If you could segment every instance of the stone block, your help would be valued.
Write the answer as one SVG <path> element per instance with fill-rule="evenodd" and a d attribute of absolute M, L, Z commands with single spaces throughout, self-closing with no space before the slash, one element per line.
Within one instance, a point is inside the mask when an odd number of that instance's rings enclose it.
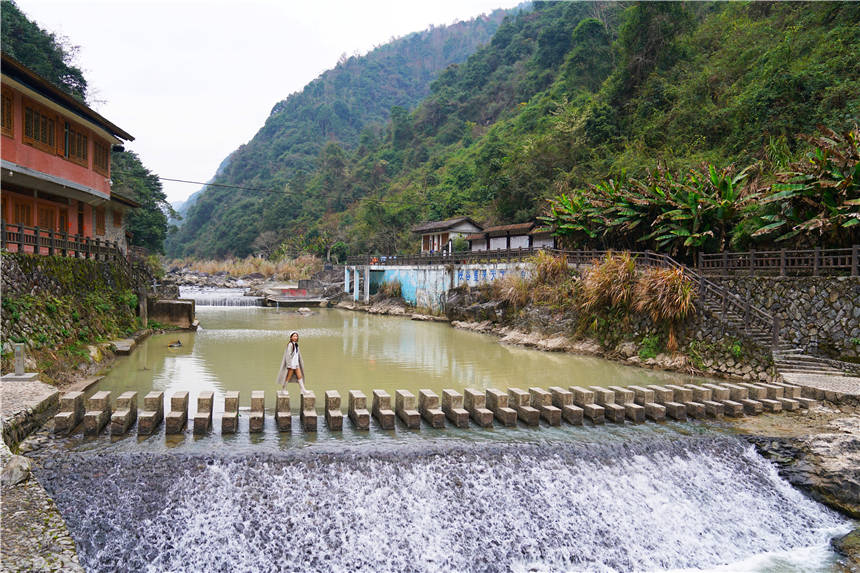
<path fill-rule="evenodd" d="M 781 387 L 783 390 L 783 397 L 791 399 L 796 399 L 802 397 L 801 392 L 801 388 L 798 386 L 781 383 L 775 383 L 772 385 Z"/>
<path fill-rule="evenodd" d="M 277 430 L 280 432 L 289 432 L 292 428 L 292 418 L 290 396 L 289 392 L 286 390 L 280 390 L 276 392 L 276 398 L 275 419 Z"/>
<path fill-rule="evenodd" d="M 511 386 L 508 390 L 508 401 L 512 408 L 516 411 L 518 420 L 530 426 L 538 426 L 541 413 L 536 409 L 530 406 L 530 394 L 524 390 Z"/>
<path fill-rule="evenodd" d="M 115 410 L 111 417 L 110 431 L 112 435 L 119 435 L 127 433 L 129 429 L 137 419 L 138 406 L 137 399 L 137 392 L 129 391 L 122 394 L 116 399 Z"/>
<path fill-rule="evenodd" d="M 560 387 L 552 386 L 549 390 L 551 397 L 552 405 L 560 410 L 561 419 L 572 425 L 583 425 L 584 413 L 583 409 L 573 404 L 573 393 Z"/>
<path fill-rule="evenodd" d="M 766 398 L 774 400 L 778 400 L 784 397 L 784 388 L 780 385 L 763 383 L 759 385 L 766 389 Z"/>
<path fill-rule="evenodd" d="M 627 403 L 635 404 L 635 396 L 634 392 L 625 387 L 617 386 L 609 386 L 608 389 L 612 391 L 615 395 L 614 399 L 616 404 L 626 405 Z"/>
<path fill-rule="evenodd" d="M 686 410 L 686 414 L 690 417 L 696 419 L 704 419 L 706 416 L 706 409 L 704 404 L 698 402 L 688 401 L 683 403 Z"/>
<path fill-rule="evenodd" d="M 492 411 L 486 407 L 486 397 L 483 391 L 475 389 L 470 389 L 466 388 L 464 392 L 464 408 L 469 414 L 471 419 L 478 425 L 483 428 L 492 427 L 494 415 Z"/>
<path fill-rule="evenodd" d="M 336 391 L 330 390 L 325 392 L 325 407 L 324 412 L 326 424 L 330 431 L 342 431 L 343 427 L 343 415 L 341 409 L 341 395 Z"/>
<path fill-rule="evenodd" d="M 464 407 L 464 396 L 452 389 L 443 389 L 442 396 L 442 409 L 448 420 L 458 428 L 467 428 L 469 425 L 469 418 L 470 414 Z"/>
<path fill-rule="evenodd" d="M 356 390 L 350 390 L 348 396 L 348 415 L 356 430 L 369 430 L 370 424 L 370 414 L 367 408 L 367 398 L 363 392 Z"/>
<path fill-rule="evenodd" d="M 674 392 L 670 389 L 657 385 L 650 385 L 646 387 L 654 392 L 654 399 L 653 401 L 659 404 L 665 404 L 674 401 Z"/>
<path fill-rule="evenodd" d="M 603 406 L 610 404 L 615 404 L 615 392 L 605 387 L 597 386 L 590 386 L 588 389 L 594 393 L 594 403 Z"/>
<path fill-rule="evenodd" d="M 420 389 L 418 398 L 419 408 L 419 412 L 422 418 L 433 428 L 439 429 L 445 427 L 445 415 L 440 406 L 439 396 L 428 389 Z"/>
<path fill-rule="evenodd" d="M 594 395 L 593 391 L 577 386 L 570 386 L 569 390 L 573 395 L 573 403 L 580 407 L 584 407 L 585 405 L 594 403 Z"/>
<path fill-rule="evenodd" d="M 187 423 L 188 413 L 189 394 L 187 391 L 175 392 L 171 397 L 170 406 L 170 411 L 165 417 L 165 428 L 166 434 L 178 434 L 183 432 Z"/>
<path fill-rule="evenodd" d="M 782 406 L 781 401 L 764 398 L 759 400 L 758 401 L 762 404 L 764 411 L 771 413 L 777 413 L 782 411 Z"/>
<path fill-rule="evenodd" d="M 225 393 L 224 405 L 225 404 L 224 412 L 221 419 L 221 430 L 222 434 L 226 434 L 235 433 L 238 428 L 238 414 L 240 391 L 229 391 Z"/>
<path fill-rule="evenodd" d="M 392 430 L 395 426 L 395 414 L 391 407 L 391 399 L 389 394 L 383 390 L 373 390 L 372 397 L 372 415 L 383 430 Z"/>
<path fill-rule="evenodd" d="M 317 417 L 315 393 L 310 390 L 306 390 L 300 393 L 300 424 L 304 432 L 317 432 Z"/>
<path fill-rule="evenodd" d="M 666 415 L 666 409 L 663 405 L 657 404 L 653 402 L 646 402 L 643 406 L 645 410 L 645 415 L 647 419 L 650 419 L 656 422 L 661 422 L 665 421 Z"/>
<path fill-rule="evenodd" d="M 420 414 L 415 408 L 415 396 L 407 390 L 397 390 L 395 393 L 395 413 L 400 420 L 406 425 L 408 429 L 420 429 Z"/>
<path fill-rule="evenodd" d="M 816 400 L 804 397 L 800 397 L 795 399 L 800 405 L 804 409 L 809 409 L 814 407 L 818 405 L 818 401 Z"/>
<path fill-rule="evenodd" d="M 795 411 L 800 409 L 800 403 L 796 399 L 786 398 L 778 398 L 778 400 L 781 404 L 783 410 L 788 411 Z"/>
<path fill-rule="evenodd" d="M 144 398 L 144 410 L 138 414 L 138 435 L 152 435 L 162 422 L 164 417 L 163 409 L 164 407 L 164 394 L 160 391 L 151 391 Z"/>
<path fill-rule="evenodd" d="M 824 389 L 817 388 L 812 386 L 801 386 L 801 395 L 803 398 L 807 398 L 819 401 L 826 399 L 826 394 Z"/>
<path fill-rule="evenodd" d="M 505 426 L 516 426 L 517 420 L 517 415 L 516 411 L 508 406 L 508 395 L 500 390 L 494 388 L 486 389 L 485 395 L 487 408 L 493 412 L 495 418 Z"/>
<path fill-rule="evenodd" d="M 749 391 L 745 388 L 741 386 L 734 384 L 725 383 L 721 385 L 728 390 L 730 394 L 729 398 L 734 401 L 740 402 L 746 399 L 750 399 L 749 395 Z"/>
<path fill-rule="evenodd" d="M 631 402 L 624 403 L 625 417 L 635 423 L 644 423 L 646 418 L 646 412 L 645 407 Z"/>
<path fill-rule="evenodd" d="M 706 415 L 715 418 L 720 418 L 724 416 L 725 412 L 725 407 L 723 403 L 711 400 L 704 400 L 701 402 L 704 406 Z"/>
<path fill-rule="evenodd" d="M 647 403 L 651 403 L 655 401 L 654 393 L 653 390 L 645 388 L 638 386 L 629 386 L 627 389 L 634 392 L 634 403 L 644 406 Z"/>
<path fill-rule="evenodd" d="M 203 391 L 198 394 L 197 409 L 193 422 L 193 433 L 199 435 L 206 434 L 211 430 L 214 395 L 213 391 Z"/>
<path fill-rule="evenodd" d="M 749 398 L 755 400 L 759 400 L 763 399 L 767 397 L 767 390 L 759 385 L 747 383 L 740 383 L 737 385 L 746 388 L 749 394 Z"/>
<path fill-rule="evenodd" d="M 743 405 L 744 413 L 750 415 L 756 415 L 761 414 L 764 410 L 763 404 L 759 401 L 748 399 L 742 399 L 737 401 Z"/>
<path fill-rule="evenodd" d="M 623 423 L 626 415 L 626 410 L 624 405 L 612 403 L 608 403 L 601 406 L 604 410 L 605 419 L 614 423 Z"/>
<path fill-rule="evenodd" d="M 83 392 L 65 392 L 60 395 L 59 402 L 59 412 L 54 419 L 54 433 L 59 434 L 66 434 L 72 431 L 83 419 L 85 412 Z"/>
<path fill-rule="evenodd" d="M 691 390 L 693 396 L 692 399 L 694 401 L 703 403 L 707 401 L 712 401 L 712 390 L 703 386 L 697 385 L 689 384 L 685 386 L 685 387 Z"/>
<path fill-rule="evenodd" d="M 702 384 L 702 387 L 712 391 L 712 400 L 721 402 L 731 399 L 729 389 L 728 389 L 716 384 Z"/>
<path fill-rule="evenodd" d="M 731 417 L 741 417 L 744 413 L 744 405 L 738 402 L 731 400 L 726 399 L 720 401 L 724 408 L 724 415 Z"/>
<path fill-rule="evenodd" d="M 693 393 L 692 389 L 683 386 L 675 385 L 666 385 L 665 387 L 673 392 L 673 401 L 681 403 L 694 402 Z"/>
<path fill-rule="evenodd" d="M 550 392 L 538 387 L 529 387 L 531 407 L 537 409 L 541 418 L 551 426 L 559 426 L 561 423 L 561 409 L 552 405 L 552 396 Z"/>
<path fill-rule="evenodd" d="M 605 421 L 605 411 L 603 407 L 592 403 L 588 403 L 580 406 L 583 410 L 584 417 L 590 420 L 594 424 L 603 424 Z"/>
<path fill-rule="evenodd" d="M 265 391 L 251 391 L 251 406 L 249 416 L 249 433 L 259 433 L 263 431 L 265 422 Z"/>
<path fill-rule="evenodd" d="M 683 404 L 672 401 L 667 401 L 662 404 L 665 407 L 667 415 L 672 418 L 679 421 L 685 421 L 687 418 L 686 408 Z"/>
<path fill-rule="evenodd" d="M 110 401 L 111 393 L 108 391 L 101 391 L 96 393 L 86 401 L 86 411 L 84 417 L 84 435 L 97 435 L 109 421 L 111 416 L 111 410 Z"/>

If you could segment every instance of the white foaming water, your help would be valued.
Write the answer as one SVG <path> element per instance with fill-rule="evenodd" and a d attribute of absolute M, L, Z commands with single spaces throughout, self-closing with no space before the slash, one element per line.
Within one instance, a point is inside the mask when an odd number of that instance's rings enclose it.
<path fill-rule="evenodd" d="M 245 289 L 240 288 L 180 287 L 180 298 L 193 299 L 198 306 L 235 306 L 239 307 L 258 306 L 263 306 L 263 297 L 245 296 Z"/>
<path fill-rule="evenodd" d="M 827 571 L 832 554 L 823 549 L 830 537 L 850 530 L 850 522 L 793 489 L 749 446 L 733 438 L 680 437 L 673 440 L 645 440 L 611 444 L 525 443 L 400 445 L 383 449 L 357 448 L 335 453 L 306 450 L 270 455 L 216 458 L 136 455 L 85 457 L 75 460 L 77 478 L 59 472 L 46 480 L 77 541 L 83 565 L 91 571 L 109 571 L 120 565 L 139 571 L 661 571 L 674 570 Z"/>

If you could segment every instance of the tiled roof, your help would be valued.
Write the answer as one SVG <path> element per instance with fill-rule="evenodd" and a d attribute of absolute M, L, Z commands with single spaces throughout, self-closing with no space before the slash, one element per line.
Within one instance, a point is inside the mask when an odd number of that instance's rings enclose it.
<path fill-rule="evenodd" d="M 419 233 L 434 231 L 443 231 L 463 222 L 468 222 L 480 229 L 482 227 L 476 223 L 469 217 L 460 217 L 456 218 L 440 221 L 422 223 L 412 228 L 412 232 Z"/>

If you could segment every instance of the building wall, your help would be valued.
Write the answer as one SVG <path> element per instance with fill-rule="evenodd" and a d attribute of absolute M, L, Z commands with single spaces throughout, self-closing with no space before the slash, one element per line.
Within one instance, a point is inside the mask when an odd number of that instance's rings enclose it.
<path fill-rule="evenodd" d="M 109 177 L 94 171 L 92 165 L 94 154 L 94 137 L 98 137 L 89 129 L 88 145 L 88 168 L 66 159 L 60 155 L 62 148 L 59 144 L 62 130 L 58 128 L 55 137 L 58 153 L 49 153 L 24 143 L 24 119 L 23 96 L 15 90 L 10 90 L 13 96 L 13 137 L 3 135 L 0 147 L 0 156 L 4 160 L 45 173 L 66 179 L 93 189 L 107 197 L 110 195 Z M 85 122 L 70 115 L 68 119 L 77 125 L 85 127 Z"/>
<path fill-rule="evenodd" d="M 512 235 L 510 238 L 510 249 L 524 248 L 522 249 L 529 248 L 529 235 Z"/>
<path fill-rule="evenodd" d="M 507 237 L 490 237 L 490 244 L 489 249 L 494 250 L 507 249 Z"/>
<path fill-rule="evenodd" d="M 543 237 L 541 238 L 537 237 L 533 237 L 533 242 L 532 244 L 533 248 L 554 248 L 554 241 L 553 237 Z"/>

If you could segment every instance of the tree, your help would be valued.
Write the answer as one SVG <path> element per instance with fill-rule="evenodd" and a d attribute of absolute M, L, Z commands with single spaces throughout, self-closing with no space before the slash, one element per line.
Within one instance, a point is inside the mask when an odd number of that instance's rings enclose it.
<path fill-rule="evenodd" d="M 179 217 L 168 201 L 158 176 L 144 167 L 137 155 L 131 151 L 113 151 L 111 158 L 112 166 L 111 175 L 113 182 L 113 189 L 134 199 L 141 205 L 132 211 L 127 219 L 127 229 L 133 234 L 131 244 L 144 247 L 153 252 L 164 253 L 164 241 L 167 235 L 168 223 L 168 216 Z"/>

